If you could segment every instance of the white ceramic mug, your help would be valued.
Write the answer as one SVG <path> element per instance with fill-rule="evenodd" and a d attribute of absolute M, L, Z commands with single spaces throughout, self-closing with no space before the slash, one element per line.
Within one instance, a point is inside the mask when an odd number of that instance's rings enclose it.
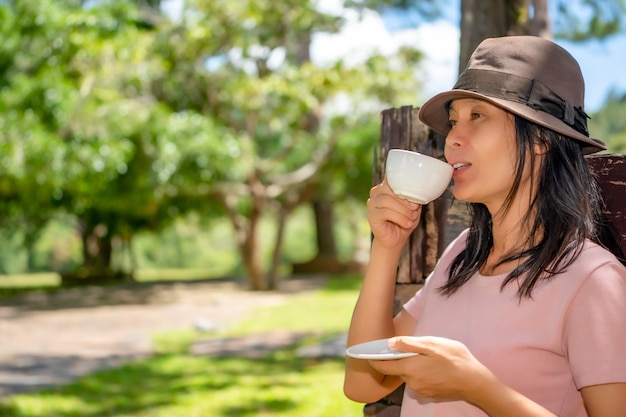
<path fill-rule="evenodd" d="M 426 204 L 441 196 L 449 184 L 453 173 L 453 167 L 445 162 L 430 156 L 411 151 L 399 149 L 392 149 L 387 152 L 386 168 L 386 179 L 394 194 L 411 201 L 421 204 Z"/>

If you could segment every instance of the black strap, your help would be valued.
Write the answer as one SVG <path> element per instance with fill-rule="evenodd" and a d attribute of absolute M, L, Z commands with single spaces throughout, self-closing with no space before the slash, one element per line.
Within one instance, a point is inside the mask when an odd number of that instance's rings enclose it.
<path fill-rule="evenodd" d="M 506 73 L 496 71 L 473 69 L 468 69 L 462 73 L 454 88 L 477 92 L 492 97 L 522 103 L 534 109 L 545 112 L 559 119 L 580 133 L 588 137 L 587 121 L 589 117 L 580 106 L 576 107 L 560 97 L 549 88 L 541 82 Z"/>

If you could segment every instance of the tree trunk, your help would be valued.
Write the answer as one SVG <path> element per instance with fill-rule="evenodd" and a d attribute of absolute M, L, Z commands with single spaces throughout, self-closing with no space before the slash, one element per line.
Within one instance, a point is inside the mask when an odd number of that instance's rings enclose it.
<path fill-rule="evenodd" d="M 114 281 L 127 281 L 133 279 L 132 273 L 127 273 L 113 270 L 111 264 L 113 249 L 113 237 L 106 225 L 99 223 L 93 223 L 87 220 L 82 219 L 80 230 L 83 260 L 82 264 L 76 271 L 61 274 L 62 285 L 88 285 Z"/>
<path fill-rule="evenodd" d="M 215 195 L 224 208 L 232 224 L 238 249 L 251 290 L 258 291 L 268 290 L 268 284 L 264 273 L 259 235 L 260 222 L 262 214 L 267 202 L 265 195 L 266 191 L 260 180 L 253 175 L 246 180 L 249 201 L 245 201 L 250 210 L 244 214 L 240 213 L 238 207 L 242 197 L 226 192 L 219 192 Z"/>
<path fill-rule="evenodd" d="M 270 268 L 267 275 L 267 286 L 269 290 L 275 290 L 278 286 L 280 259 L 284 237 L 284 233 L 286 226 L 286 222 L 288 215 L 288 210 L 281 210 L 277 217 L 277 228 L 275 238 L 274 247 L 272 255 Z"/>
<path fill-rule="evenodd" d="M 83 266 L 91 270 L 104 270 L 110 267 L 112 248 L 111 237 L 106 226 L 102 224 L 92 225 L 87 224 L 81 231 L 81 236 L 83 247 Z"/>
<path fill-rule="evenodd" d="M 552 39 L 552 34 L 550 24 L 547 0 L 532 0 L 534 13 L 530 22 L 530 34 L 541 37 L 547 39 Z"/>
<path fill-rule="evenodd" d="M 364 267 L 362 262 L 354 259 L 343 261 L 339 259 L 336 247 L 334 231 L 334 226 L 333 203 L 329 201 L 321 199 L 317 199 L 312 203 L 315 219 L 317 252 L 315 256 L 312 260 L 302 263 L 293 263 L 292 273 L 297 274 L 335 273 L 337 274 L 362 272 Z"/>
<path fill-rule="evenodd" d="M 294 265 L 294 273 L 305 272 L 305 273 L 316 272 L 337 272 L 337 268 L 341 269 L 341 264 L 337 256 L 334 228 L 333 202 L 319 195 L 312 202 L 315 222 L 316 234 L 317 253 L 314 259 L 309 262 L 302 264 Z M 294 55 L 296 56 L 296 62 L 300 65 L 310 62 L 310 48 L 312 35 L 310 31 L 301 34 L 295 45 Z M 314 111 L 305 116 L 306 131 L 313 133 L 319 131 L 320 122 L 319 111 Z"/>
<path fill-rule="evenodd" d="M 460 38 L 460 46 L 459 73 L 463 72 L 471 54 L 481 41 L 487 38 L 503 36 L 507 34 L 506 21 L 506 2 L 499 0 L 461 0 L 461 7 Z"/>
<path fill-rule="evenodd" d="M 240 248 L 246 272 L 248 273 L 251 290 L 258 291 L 263 291 L 268 290 L 268 285 L 266 281 L 261 259 L 261 253 L 258 235 L 259 224 L 257 216 L 252 216 L 249 221 L 248 227 L 244 234 L 243 241 Z"/>
<path fill-rule="evenodd" d="M 481 41 L 487 38 L 517 35 L 532 35 L 550 38 L 549 17 L 547 5 L 547 0 L 461 0 L 461 18 L 460 27 L 461 31 L 459 69 L 459 73 L 463 71 L 471 54 Z"/>
<path fill-rule="evenodd" d="M 334 232 L 334 226 L 333 205 L 331 202 L 324 200 L 318 199 L 312 202 L 314 214 L 316 230 L 316 240 L 318 251 L 318 257 L 326 258 L 337 259 L 337 255 Z"/>

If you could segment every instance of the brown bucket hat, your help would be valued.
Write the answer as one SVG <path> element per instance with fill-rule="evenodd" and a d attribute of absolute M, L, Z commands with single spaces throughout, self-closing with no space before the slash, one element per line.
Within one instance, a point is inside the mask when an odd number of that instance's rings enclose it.
<path fill-rule="evenodd" d="M 580 68 L 577 62 L 566 50 L 549 40 L 532 36 L 510 36 L 485 39 L 475 50 L 453 89 L 436 95 L 423 104 L 419 111 L 420 120 L 437 131 L 445 135 L 450 130 L 447 107 L 452 100 L 462 98 L 478 98 L 492 103 L 526 119 L 565 135 L 579 142 L 585 154 L 589 154 L 607 149 L 606 145 L 599 139 L 590 138 L 587 128 L 588 115 L 584 111 L 584 82 Z"/>

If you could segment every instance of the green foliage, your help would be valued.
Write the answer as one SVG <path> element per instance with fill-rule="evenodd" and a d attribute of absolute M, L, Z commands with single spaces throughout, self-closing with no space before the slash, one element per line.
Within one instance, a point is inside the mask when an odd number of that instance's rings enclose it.
<path fill-rule="evenodd" d="M 314 2 L 253 0 L 246 3 L 223 1 L 189 1 L 180 20 L 161 27 L 155 49 L 162 53 L 170 70 L 155 82 L 154 96 L 176 112 L 195 112 L 211 119 L 219 134 L 213 153 L 208 153 L 209 166 L 203 170 L 192 163 L 190 170 L 178 170 L 174 185 L 182 178 L 197 190 L 209 186 L 208 198 L 216 204 L 220 204 L 232 222 L 238 248 L 251 277 L 263 275 L 258 269 L 260 221 L 268 216 L 285 217 L 296 207 L 316 197 L 339 198 L 347 185 L 333 186 L 339 181 L 334 173 L 346 167 L 344 159 L 334 156 L 348 132 L 359 129 L 363 122 L 392 102 L 411 100 L 417 95 L 412 66 L 420 59 L 419 54 L 404 53 L 389 59 L 375 56 L 361 65 L 349 66 L 342 62 L 324 67 L 314 65 L 308 58 L 311 37 L 315 32 L 336 31 L 341 19 L 316 11 Z M 333 103 L 340 97 L 346 98 L 351 108 L 349 112 L 339 113 L 332 111 Z M 183 201 L 198 195 L 188 188 L 177 187 L 172 190 Z M 353 173 L 357 170 L 370 172 L 369 164 L 349 167 Z M 197 172 L 207 172 L 200 180 Z M 207 63 L 203 69 L 197 63 Z M 269 253 L 281 250 L 273 247 Z"/>
<path fill-rule="evenodd" d="M 132 253 L 124 248 L 117 248 L 111 263 L 118 270 L 130 270 L 134 265 L 137 281 L 205 279 L 228 276 L 245 276 L 237 250 L 231 225 L 219 216 L 213 217 L 191 213 L 179 217 L 170 225 L 156 232 L 137 232 L 132 241 Z M 24 245 L 24 234 L 4 232 L 0 244 L 0 274 L 19 274 L 36 271 L 56 271 L 57 273 L 74 270 L 81 262 L 81 243 L 72 217 L 56 218 L 40 230 L 39 238 L 33 246 Z M 316 253 L 313 215 L 310 206 L 302 206 L 294 211 L 287 221 L 284 248 L 280 258 L 280 271 L 289 275 L 291 264 L 309 261 Z M 335 231 L 339 259 L 351 260 L 362 247 L 358 246 L 370 237 L 362 201 L 342 202 L 336 206 L 337 216 L 340 220 Z M 270 216 L 262 220 L 261 244 L 265 265 L 268 263 L 276 228 L 276 220 Z M 26 278 L 0 277 L 0 286 L 28 287 L 40 282 L 36 279 Z M 358 184 L 363 193 L 368 193 L 363 184 Z M 57 276 L 53 285 L 59 284 Z"/>
<path fill-rule="evenodd" d="M 444 0 L 346 0 L 346 7 L 367 8 L 381 11 L 385 11 L 389 9 L 394 9 L 402 11 L 405 13 L 408 11 L 413 11 L 418 15 L 413 17 L 419 17 L 428 20 L 436 19 L 442 15 L 444 7 L 449 6 L 450 1 Z"/>
<path fill-rule="evenodd" d="M 609 96 L 605 105 L 601 110 L 591 115 L 589 122 L 589 129 L 593 137 L 597 137 L 605 141 L 608 147 L 608 152 L 615 153 L 626 153 L 626 120 L 623 115 L 626 114 L 626 95 L 619 96 L 618 94 L 614 93 Z"/>
<path fill-rule="evenodd" d="M 623 0 L 583 0 L 575 2 L 567 0 L 558 0 L 556 4 L 557 15 L 555 16 L 553 32 L 557 38 L 568 39 L 574 41 L 585 41 L 589 39 L 603 39 L 609 36 L 623 31 L 625 22 L 624 17 L 626 10 L 626 2 Z"/>
<path fill-rule="evenodd" d="M 3 64 L 0 76 L 3 98 L 0 104 L 0 124 L 5 132 L 2 145 L 6 152 L 2 162 L 4 214 L 0 220 L 7 226 L 13 225 L 27 231 L 28 241 L 32 243 L 39 230 L 59 209 L 78 216 L 90 229 L 103 222 L 116 234 L 126 214 L 111 217 L 111 185 L 127 172 L 132 157 L 137 154 L 131 138 L 144 131 L 150 119 L 145 107 L 129 88 L 147 57 L 141 54 L 145 43 L 142 31 L 136 24 L 136 9 L 121 2 L 104 2 L 86 10 L 79 2 L 35 1 L 24 0 L 11 5 L 0 5 L 8 23 L 2 26 L 4 42 L 0 48 Z M 137 49 L 131 52 L 128 45 L 134 45 Z M 119 192 L 113 200 L 119 200 Z"/>
<path fill-rule="evenodd" d="M 195 0 L 184 3 L 185 10 L 178 21 L 163 16 L 146 17 L 145 3 L 116 0 L 99 2 L 28 0 L 0 3 L 2 43 L 0 47 L 0 125 L 2 129 L 0 189 L 0 226 L 23 233 L 25 245 L 33 247 L 46 223 L 62 212 L 74 217 L 82 242 L 96 239 L 104 249 L 114 240 L 130 242 L 136 233 L 161 231 L 189 212 L 232 219 L 238 249 L 244 246 L 241 239 L 254 240 L 255 219 L 282 215 L 316 197 L 332 199 L 357 197 L 362 202 L 371 169 L 370 157 L 375 143 L 375 119 L 382 108 L 413 102 L 418 93 L 412 70 L 422 57 L 414 50 L 404 49 L 395 57 L 373 56 L 363 64 L 349 66 L 341 61 L 325 67 L 315 66 L 308 58 L 309 42 L 316 32 L 336 32 L 343 22 L 338 17 L 318 12 L 314 2 L 254 0 L 244 2 Z M 81 262 L 110 266 L 106 248 L 99 253 L 85 255 Z M 349 104 L 350 110 L 337 112 L 334 105 L 339 99 Z"/>
<path fill-rule="evenodd" d="M 141 277 L 141 270 L 169 269 L 173 268 L 188 269 L 200 269 L 204 271 L 204 278 L 218 277 L 242 273 L 243 271 L 237 269 L 239 262 L 231 228 L 225 221 L 217 222 L 206 222 L 196 216 L 191 215 L 185 218 L 180 218 L 166 228 L 157 233 L 141 233 L 136 236 L 133 242 L 133 249 L 137 264 L 139 275 Z"/>
<path fill-rule="evenodd" d="M 413 72 L 422 58 L 420 52 L 406 47 L 393 56 L 372 56 L 363 63 L 349 65 L 342 60 L 325 66 L 314 65 L 307 56 L 311 38 L 317 33 L 332 33 L 341 29 L 342 18 L 317 11 L 314 1 L 228 0 L 187 0 L 181 17 L 174 19 L 158 14 L 159 1 L 20 0 L 0 2 L 0 132 L 0 225 L 8 237 L 6 245 L 30 247 L 18 257 L 6 256 L 4 271 L 20 270 L 20 265 L 37 269 L 48 262 L 37 255 L 36 245 L 50 220 L 67 213 L 83 240 L 97 238 L 102 242 L 130 242 L 136 234 L 145 248 L 147 233 L 180 233 L 178 220 L 192 213 L 213 219 L 228 219 L 232 224 L 230 250 L 258 240 L 256 221 L 287 216 L 294 208 L 315 199 L 344 202 L 347 207 L 364 200 L 370 187 L 373 149 L 378 145 L 379 114 L 382 109 L 414 103 L 418 89 Z M 589 23 L 591 36 L 603 36 L 617 30 L 623 1 L 581 1 L 574 10 L 587 10 L 578 21 Z M 353 8 L 412 8 L 427 18 L 439 16 L 445 1 L 361 1 L 346 3 Z M 196 242 L 188 241 L 181 250 L 158 256 L 151 249 L 142 254 L 180 267 Z M 81 250 L 72 245 L 71 254 L 59 269 L 64 270 L 95 259 L 79 259 Z M 307 244 L 287 242 L 310 256 L 315 251 Z M 573 38 L 587 26 L 567 23 Z M 561 8 L 561 21 L 579 16 Z M 261 248 L 266 258 L 273 251 L 264 243 Z M 217 270 L 234 263 L 230 255 Z M 281 256 L 284 261 L 294 258 L 288 253 Z M 108 263 L 104 249 L 101 258 Z"/>

